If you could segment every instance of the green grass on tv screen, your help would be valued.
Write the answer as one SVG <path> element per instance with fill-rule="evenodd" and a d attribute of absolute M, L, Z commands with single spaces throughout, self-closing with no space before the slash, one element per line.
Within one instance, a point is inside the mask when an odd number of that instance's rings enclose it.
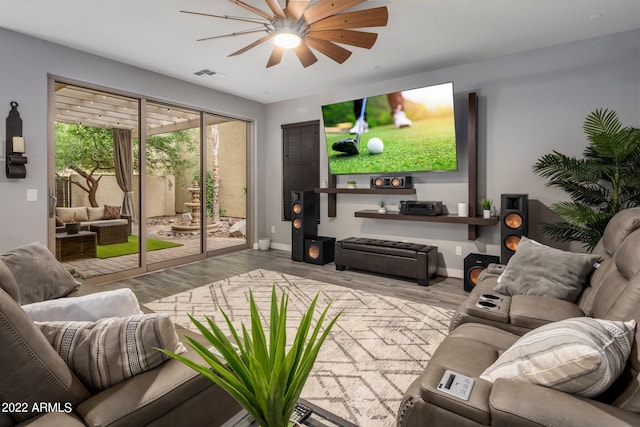
<path fill-rule="evenodd" d="M 349 155 L 337 152 L 332 150 L 332 143 L 347 138 L 356 138 L 348 133 L 326 133 L 327 149 L 331 174 L 344 174 L 429 171 L 457 170 L 456 143 L 454 121 L 453 117 L 445 117 L 414 121 L 411 127 L 397 129 L 392 125 L 385 125 L 373 127 L 363 134 L 360 141 L 358 155 Z M 384 149 L 380 154 L 372 154 L 367 149 L 367 141 L 373 137 L 378 137 L 383 141 Z"/>

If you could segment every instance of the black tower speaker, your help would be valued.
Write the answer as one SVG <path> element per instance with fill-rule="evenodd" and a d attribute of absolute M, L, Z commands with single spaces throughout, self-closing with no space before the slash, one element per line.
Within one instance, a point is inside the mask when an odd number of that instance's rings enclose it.
<path fill-rule="evenodd" d="M 484 254 L 470 253 L 464 260 L 464 270 L 465 274 L 464 279 L 464 291 L 471 291 L 476 285 L 479 274 L 491 263 L 499 263 L 500 260 L 498 256 Z"/>
<path fill-rule="evenodd" d="M 507 264 L 509 260 L 514 253 L 522 236 L 528 233 L 528 194 L 501 194 L 501 264 Z"/>
<path fill-rule="evenodd" d="M 316 202 L 317 198 L 315 193 L 311 191 L 291 191 L 291 221 L 292 227 L 291 258 L 295 261 L 304 261 L 305 245 L 305 239 L 315 238 L 317 234 L 317 220 L 316 215 L 317 209 Z"/>
<path fill-rule="evenodd" d="M 305 240 L 305 250 L 304 261 L 313 264 L 323 265 L 334 261 L 335 247 L 336 238 L 318 236 L 318 237 Z"/>

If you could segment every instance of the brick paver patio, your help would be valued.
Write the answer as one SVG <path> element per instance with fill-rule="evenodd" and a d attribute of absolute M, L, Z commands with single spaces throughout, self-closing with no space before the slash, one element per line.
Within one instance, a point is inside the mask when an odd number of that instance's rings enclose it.
<path fill-rule="evenodd" d="M 139 253 L 117 257 L 103 259 L 93 258 L 81 258 L 64 262 L 63 264 L 73 267 L 79 277 L 85 279 L 127 270 L 137 268 L 139 264 Z M 147 260 L 149 264 L 196 254 L 200 253 L 200 240 L 199 236 L 190 236 L 177 239 L 163 239 L 182 244 L 182 246 L 147 252 Z M 207 251 L 215 250 L 235 246 L 242 245 L 246 242 L 244 238 L 230 238 L 212 237 L 207 240 Z"/>

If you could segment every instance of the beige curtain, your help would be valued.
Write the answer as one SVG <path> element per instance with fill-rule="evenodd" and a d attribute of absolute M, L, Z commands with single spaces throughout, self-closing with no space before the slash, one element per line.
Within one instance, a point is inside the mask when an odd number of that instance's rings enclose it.
<path fill-rule="evenodd" d="M 117 129 L 112 129 L 113 134 L 114 152 L 114 160 L 116 180 L 119 186 L 124 192 L 124 197 L 121 215 L 130 217 L 132 224 L 135 220 L 133 192 L 133 156 L 131 130 L 125 129 Z"/>

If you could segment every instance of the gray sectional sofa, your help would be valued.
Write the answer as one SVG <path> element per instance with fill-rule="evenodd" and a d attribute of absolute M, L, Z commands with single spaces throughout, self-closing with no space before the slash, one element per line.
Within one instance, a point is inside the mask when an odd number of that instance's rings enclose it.
<path fill-rule="evenodd" d="M 100 288 L 92 285 L 78 284 L 42 244 L 31 244 L 0 255 L 0 366 L 2 370 L 0 377 L 0 427 L 17 426 L 43 427 L 118 426 L 219 426 L 239 411 L 239 405 L 225 391 L 176 360 L 158 360 L 158 351 L 147 347 L 145 357 L 138 357 L 133 364 L 109 367 L 99 363 L 87 376 L 81 376 L 94 353 L 82 340 L 68 346 L 67 340 L 75 340 L 75 334 L 84 333 L 89 335 L 99 327 L 89 326 L 83 329 L 79 323 L 35 322 L 25 311 L 46 301 L 71 301 L 73 297 L 83 295 L 99 295 Z M 130 317 L 122 317 L 121 330 L 126 330 L 144 322 L 153 321 L 146 332 L 141 328 L 134 329 L 154 340 L 160 335 L 168 338 L 158 341 L 163 349 L 167 345 L 176 346 L 176 340 L 187 331 L 175 328 L 161 315 L 140 315 L 138 307 Z M 149 341 L 131 343 L 129 335 L 126 342 L 126 353 L 127 360 L 132 360 L 132 353 L 143 353 L 142 349 Z M 109 336 L 100 345 L 107 349 L 117 345 L 122 334 L 117 330 L 104 336 Z M 184 355 L 195 360 L 200 356 L 188 349 Z M 122 370 L 134 375 L 122 380 Z M 115 377 L 112 383 L 104 380 L 103 375 Z M 81 349 L 85 349 L 71 357 L 69 353 L 75 349 Z M 107 317 L 89 325 L 112 320 Z M 96 381 L 105 386 L 97 391 Z M 54 347 L 66 350 L 59 353 Z"/>
<path fill-rule="evenodd" d="M 408 388 L 398 411 L 397 425 L 402 427 L 443 426 L 640 426 L 640 328 L 635 326 L 640 320 L 640 207 L 619 212 L 610 222 L 602 238 L 593 252 L 600 262 L 586 277 L 586 282 L 577 293 L 575 289 L 565 292 L 564 299 L 544 295 L 544 289 L 531 290 L 548 278 L 555 279 L 554 261 L 578 277 L 580 273 L 564 258 L 556 256 L 537 258 L 519 257 L 528 263 L 519 272 L 517 255 L 520 247 L 505 269 L 495 265 L 483 272 L 477 285 L 452 319 L 450 333 L 435 352 L 422 375 Z M 509 271 L 521 274 L 534 264 L 543 262 L 533 277 L 526 277 L 505 291 L 504 281 Z M 471 391 L 467 399 L 449 392 L 465 388 Z M 528 281 L 532 286 L 517 287 Z M 453 377 L 445 375 L 446 370 L 454 373 Z M 591 259 L 583 254 L 585 263 Z M 487 300 L 492 304 L 478 304 Z"/>

